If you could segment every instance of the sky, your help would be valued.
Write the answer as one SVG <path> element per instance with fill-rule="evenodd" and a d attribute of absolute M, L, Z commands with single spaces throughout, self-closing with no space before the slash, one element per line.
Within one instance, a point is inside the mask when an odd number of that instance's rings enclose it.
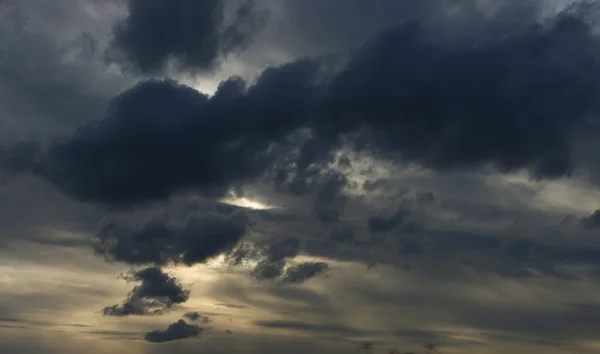
<path fill-rule="evenodd" d="M 600 353 L 600 42 L 600 6 L 593 0 L 176 0 L 2 0 L 0 8 L 0 353 L 23 354 L 120 353 L 143 354 L 186 353 L 436 353 L 459 354 Z"/>

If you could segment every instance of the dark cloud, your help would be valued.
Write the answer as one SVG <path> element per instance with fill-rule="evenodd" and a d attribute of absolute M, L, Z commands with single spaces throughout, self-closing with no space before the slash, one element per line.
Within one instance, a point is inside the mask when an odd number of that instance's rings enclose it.
<path fill-rule="evenodd" d="M 149 332 L 144 335 L 144 339 L 149 342 L 154 343 L 160 343 L 172 341 L 185 339 L 199 336 L 204 329 L 194 324 L 188 324 L 183 320 L 179 320 L 169 325 L 166 330 L 154 330 Z"/>
<path fill-rule="evenodd" d="M 256 11 L 252 0 L 244 1 L 236 11 L 233 19 L 230 24 L 225 23 L 224 0 L 207 0 L 203 1 L 185 0 L 175 2 L 166 0 L 129 0 L 127 17 L 115 24 L 111 46 L 107 53 L 109 59 L 124 63 L 127 67 L 143 73 L 159 73 L 168 68 L 170 61 L 180 70 L 204 71 L 214 69 L 223 56 L 246 47 L 263 24 L 265 13 L 261 11 Z"/>
<path fill-rule="evenodd" d="M 581 224 L 584 228 L 589 230 L 596 229 L 600 227 L 600 209 L 595 211 L 590 215 L 585 217 L 580 220 Z"/>
<path fill-rule="evenodd" d="M 435 244 L 433 248 L 434 252 L 453 254 L 459 252 L 482 251 L 480 252 L 498 250 L 503 244 L 502 238 L 494 235 L 490 236 L 483 233 L 475 234 L 467 232 L 444 232 L 442 233 L 428 233 L 429 237 L 434 240 Z"/>
<path fill-rule="evenodd" d="M 428 0 L 413 1 L 403 0 L 379 0 L 375 1 L 349 0 L 326 1 L 312 0 L 300 1 L 286 0 L 282 2 L 285 14 L 281 21 L 273 24 L 269 39 L 288 51 L 295 54 L 330 52 L 335 50 L 344 51 L 355 49 L 372 36 L 383 27 L 393 25 L 404 19 L 415 19 L 450 38 L 454 37 L 469 36 L 514 28 L 529 22 L 536 17 L 541 9 L 541 1 L 506 0 L 498 3 L 478 0 L 458 0 L 450 1 Z"/>
<path fill-rule="evenodd" d="M 301 253 L 301 244 L 300 239 L 293 237 L 277 237 L 272 237 L 260 244 L 253 245 L 242 243 L 228 253 L 226 257 L 232 266 L 241 265 L 244 260 L 251 260 L 256 262 L 249 274 L 254 278 L 260 280 L 277 280 L 286 283 L 302 283 L 309 279 L 319 275 L 323 273 L 329 269 L 329 265 L 324 262 L 306 262 L 294 265 L 289 262 Z"/>
<path fill-rule="evenodd" d="M 340 227 L 332 229 L 332 231 L 330 237 L 331 240 L 336 242 L 343 243 L 349 242 L 353 240 L 355 235 L 354 234 L 354 229 L 349 225 L 345 225 Z"/>
<path fill-rule="evenodd" d="M 390 217 L 386 218 L 378 216 L 369 218 L 367 224 L 368 230 L 372 233 L 383 233 L 391 231 L 401 226 L 406 220 L 410 214 L 408 210 L 401 209 L 396 212 Z"/>
<path fill-rule="evenodd" d="M 161 314 L 169 310 L 174 306 L 182 303 L 188 300 L 189 296 L 189 290 L 185 290 L 177 280 L 157 267 L 151 267 L 140 270 L 132 271 L 123 278 L 129 281 L 138 281 L 142 283 L 134 287 L 127 298 L 122 304 L 110 306 L 103 309 L 103 315 L 108 316 L 149 315 Z"/>
<path fill-rule="evenodd" d="M 241 79 L 232 78 L 223 82 L 214 96 L 209 98 L 189 88 L 170 81 L 143 82 L 114 99 L 105 119 L 83 126 L 67 139 L 53 143 L 35 162 L 34 173 L 50 181 L 66 193 L 82 200 L 122 205 L 164 198 L 177 191 L 193 188 L 220 194 L 230 185 L 277 171 L 275 181 L 290 181 L 288 188 L 303 191 L 329 162 L 331 149 L 339 146 L 341 136 L 350 139 L 352 147 L 384 157 L 398 158 L 437 170 L 479 168 L 491 165 L 504 172 L 526 169 L 535 177 L 553 177 L 569 175 L 573 169 L 572 150 L 574 133 L 598 113 L 596 98 L 600 90 L 598 56 L 599 41 L 584 18 L 586 14 L 575 7 L 541 23 L 509 30 L 502 36 L 492 36 L 481 41 L 444 41 L 427 33 L 419 23 L 409 21 L 384 31 L 361 50 L 341 70 L 324 75 L 319 61 L 305 59 L 265 70 L 254 85 L 247 87 Z M 312 132 L 299 140 L 303 146 L 298 150 L 282 149 L 281 145 L 305 127 Z M 338 214 L 325 207 L 321 212 L 324 220 L 336 220 Z M 340 203 L 329 199 L 337 210 Z"/>
<path fill-rule="evenodd" d="M 185 314 L 184 313 L 184 318 L 185 317 L 192 321 L 195 321 L 201 318 L 203 316 L 199 313 L 194 311 L 195 312 L 189 312 Z"/>
<path fill-rule="evenodd" d="M 291 266 L 287 268 L 285 274 L 282 278 L 282 281 L 290 283 L 301 283 L 309 279 L 319 275 L 325 272 L 329 269 L 329 265 L 324 262 L 306 262 Z"/>
<path fill-rule="evenodd" d="M 266 69 L 250 89 L 239 79 L 233 78 L 221 84 L 217 93 L 210 98 L 190 88 L 171 81 L 154 81 L 142 82 L 114 99 L 104 119 L 84 125 L 68 138 L 54 142 L 42 155 L 29 157 L 35 165 L 33 172 L 51 182 L 66 194 L 80 200 L 111 205 L 131 205 L 165 198 L 178 191 L 194 188 L 213 196 L 223 194 L 230 185 L 262 175 L 279 153 L 273 146 L 302 123 L 314 98 L 315 63 L 309 60 L 301 60 L 281 67 Z M 17 166 L 30 166 L 23 162 Z"/>
<path fill-rule="evenodd" d="M 363 189 L 368 192 L 374 191 L 382 188 L 389 184 L 389 180 L 388 179 L 380 178 L 381 179 L 371 180 L 366 180 L 363 184 Z"/>
<path fill-rule="evenodd" d="M 417 199 L 422 202 L 425 203 L 433 203 L 435 200 L 435 195 L 433 192 L 429 191 L 427 192 L 423 192 L 417 193 Z"/>
<path fill-rule="evenodd" d="M 190 265 L 203 262 L 224 252 L 231 250 L 240 240 L 244 236 L 248 222 L 247 216 L 242 211 L 235 211 L 228 215 L 213 213 L 201 213 L 189 215 L 182 225 L 177 225 L 164 218 L 154 218 L 140 225 L 134 226 L 123 225 L 116 222 L 110 222 L 100 228 L 99 232 L 94 236 L 94 247 L 96 252 L 104 256 L 109 260 L 119 261 L 137 265 L 148 264 L 164 265 L 170 263 Z"/>
<path fill-rule="evenodd" d="M 460 44 L 451 49 L 427 37 L 418 23 L 408 22 L 384 33 L 366 47 L 334 80 L 330 93 L 328 116 L 346 131 L 366 126 L 373 130 L 373 140 L 378 142 L 374 149 L 382 153 L 397 152 L 405 159 L 433 168 L 477 167 L 492 164 L 502 171 L 529 169 L 536 177 L 551 177 L 567 175 L 571 172 L 571 147 L 570 134 L 586 117 L 597 109 L 593 99 L 598 91 L 599 83 L 586 76 L 599 70 L 592 59 L 599 42 L 588 25 L 575 16 L 564 13 L 542 25 L 531 26 L 518 33 L 500 38 L 491 38 L 480 44 Z M 576 90 L 567 94 L 562 88 L 567 86 Z M 371 119 L 367 125 L 362 119 L 367 116 Z M 551 108 L 548 102 L 561 102 Z"/>
<path fill-rule="evenodd" d="M 284 238 L 277 238 L 277 237 L 269 241 L 262 253 L 260 260 L 251 272 L 252 276 L 257 279 L 268 280 L 279 278 L 282 274 L 288 259 L 296 257 L 300 251 L 300 239 L 290 237 Z"/>
<path fill-rule="evenodd" d="M 91 11 L 101 16 L 108 15 L 102 7 L 82 2 L 75 4 L 63 1 L 40 4 L 5 0 L 0 7 L 0 29 L 3 39 L 0 49 L 0 125 L 2 129 L 0 136 L 4 144 L 30 135 L 44 139 L 68 132 L 90 119 L 99 118 L 115 91 L 132 84 L 129 79 L 109 73 L 96 56 L 95 50 L 99 37 L 103 36 L 100 24 L 91 15 Z"/>
<path fill-rule="evenodd" d="M 298 255 L 300 248 L 300 241 L 296 238 L 287 237 L 289 238 L 277 238 L 267 245 L 267 248 L 265 254 L 268 260 L 273 261 L 283 260 L 287 258 L 292 258 Z"/>
<path fill-rule="evenodd" d="M 206 323 L 210 322 L 210 318 L 208 316 L 204 316 L 199 313 L 199 312 L 194 311 L 192 312 L 188 312 L 183 315 L 183 316 L 191 321 L 201 321 L 202 323 Z"/>
<path fill-rule="evenodd" d="M 271 261 L 266 260 L 262 260 L 257 263 L 257 265 L 252 269 L 251 273 L 252 277 L 261 280 L 270 280 L 275 279 L 281 276 L 283 272 L 285 265 L 285 260 Z"/>

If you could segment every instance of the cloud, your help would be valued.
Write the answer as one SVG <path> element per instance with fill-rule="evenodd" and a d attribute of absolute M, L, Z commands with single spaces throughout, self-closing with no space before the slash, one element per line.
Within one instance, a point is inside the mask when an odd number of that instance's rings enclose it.
<path fill-rule="evenodd" d="M 115 24 L 111 46 L 107 53 L 108 58 L 125 64 L 127 68 L 146 74 L 159 73 L 167 69 L 171 61 L 179 70 L 206 71 L 214 69 L 223 56 L 245 48 L 265 21 L 265 12 L 256 10 L 252 1 L 244 1 L 236 10 L 231 23 L 225 23 L 224 0 L 210 0 L 202 1 L 186 0 L 174 2 L 166 0 L 128 0 L 127 13 L 125 18 Z"/>
<path fill-rule="evenodd" d="M 315 64 L 308 59 L 264 71 L 256 84 L 246 90 L 244 82 L 236 78 L 223 82 L 215 96 L 209 98 L 191 88 L 169 80 L 142 82 L 113 99 L 105 118 L 82 126 L 70 137 L 55 142 L 44 152 L 30 156 L 34 163 L 33 173 L 49 181 L 66 194 L 79 200 L 112 206 L 131 205 L 164 199 L 177 192 L 194 189 L 212 196 L 224 194 L 231 185 L 261 176 L 281 152 L 273 149 L 275 143 L 282 140 L 301 123 L 314 96 L 312 86 Z"/>
<path fill-rule="evenodd" d="M 308 279 L 312 278 L 319 275 L 323 273 L 329 269 L 328 263 L 324 262 L 305 262 L 295 265 L 291 266 L 287 268 L 285 274 L 282 278 L 282 282 L 293 283 L 302 283 Z"/>
<path fill-rule="evenodd" d="M 392 217 L 386 218 L 378 216 L 372 217 L 368 219 L 367 224 L 368 228 L 371 233 L 383 233 L 391 231 L 400 226 L 405 222 L 410 213 L 408 211 L 400 209 L 391 216 Z"/>
<path fill-rule="evenodd" d="M 580 220 L 581 224 L 584 228 L 588 230 L 597 229 L 600 225 L 600 209 L 595 211 L 590 215 L 585 217 Z"/>
<path fill-rule="evenodd" d="M 256 266 L 252 270 L 251 274 L 254 278 L 262 280 L 268 280 L 275 279 L 281 276 L 287 261 L 289 258 L 293 258 L 299 254 L 300 250 L 300 240 L 292 237 L 282 238 L 275 237 L 264 246 L 264 250 L 260 256 L 260 259 Z"/>
<path fill-rule="evenodd" d="M 574 133 L 590 124 L 586 118 L 598 114 L 595 98 L 600 89 L 600 83 L 594 79 L 600 72 L 595 56 L 600 42 L 578 8 L 574 7 L 542 23 L 512 29 L 503 36 L 490 37 L 480 42 L 450 41 L 430 36 L 418 22 L 408 21 L 383 31 L 338 71 L 327 70 L 319 60 L 303 59 L 277 67 L 267 68 L 251 87 L 235 77 L 222 82 L 214 96 L 208 97 L 190 88 L 168 80 L 142 82 L 114 99 L 104 119 L 83 126 L 68 138 L 53 143 L 36 157 L 33 172 L 76 199 L 113 205 L 126 205 L 161 199 L 185 189 L 198 189 L 210 194 L 221 194 L 231 185 L 269 175 L 278 183 L 285 180 L 290 190 L 302 191 L 328 164 L 333 150 L 339 147 L 343 137 L 354 150 L 372 153 L 381 158 L 397 158 L 436 170 L 477 169 L 492 166 L 502 172 L 527 170 L 536 178 L 551 178 L 570 175 L 574 167 L 572 156 Z M 307 128 L 310 133 L 302 135 L 302 128 Z M 300 143 L 299 151 L 291 148 Z"/>
<path fill-rule="evenodd" d="M 123 277 L 128 281 L 141 281 L 141 284 L 134 287 L 127 298 L 122 304 L 110 306 L 103 309 L 103 315 L 108 316 L 151 315 L 161 314 L 169 310 L 174 306 L 182 303 L 188 300 L 189 296 L 189 290 L 184 290 L 177 280 L 157 267 L 150 267 L 135 271 Z"/>
<path fill-rule="evenodd" d="M 114 92 L 132 84 L 128 78 L 114 75 L 103 66 L 97 55 L 100 39 L 104 35 L 102 25 L 111 21 L 110 14 L 101 4 L 72 3 L 59 0 L 51 3 L 39 4 L 3 1 L 0 7 L 0 29 L 4 39 L 0 47 L 2 54 L 0 61 L 0 91 L 2 98 L 0 108 L 1 139 L 3 143 L 13 142 L 23 137 L 32 135 L 44 139 L 68 132 L 82 123 L 100 117 Z M 91 15 L 92 11 L 104 19 L 99 21 Z"/>
<path fill-rule="evenodd" d="M 208 316 L 204 316 L 199 313 L 199 312 L 194 311 L 192 312 L 188 312 L 183 315 L 183 316 L 191 321 L 202 321 L 202 323 L 206 323 L 210 322 L 210 318 Z"/>
<path fill-rule="evenodd" d="M 185 321 L 181 319 L 169 325 L 166 330 L 154 330 L 149 332 L 144 335 L 144 339 L 149 342 L 154 343 L 160 343 L 196 337 L 200 335 L 203 329 L 196 325 L 191 324 L 187 324 Z"/>
<path fill-rule="evenodd" d="M 153 218 L 140 225 L 131 226 L 114 221 L 108 222 L 100 228 L 94 238 L 94 248 L 96 252 L 109 260 L 124 262 L 129 264 L 138 265 L 150 264 L 163 265 L 172 263 L 190 265 L 201 263 L 233 248 L 245 234 L 249 222 L 247 215 L 238 210 L 226 215 L 211 212 L 205 213 L 190 213 L 181 226 L 161 217 Z"/>
<path fill-rule="evenodd" d="M 293 265 L 289 262 L 300 254 L 301 246 L 300 239 L 293 237 L 286 237 L 284 238 L 275 236 L 270 239 L 263 245 L 251 246 L 243 244 L 232 251 L 228 256 L 233 265 L 239 265 L 243 259 L 253 259 L 258 261 L 251 271 L 251 276 L 256 279 L 261 280 L 277 280 L 287 283 L 294 283 L 298 284 L 323 273 L 329 269 L 329 265 L 325 262 L 305 262 Z"/>

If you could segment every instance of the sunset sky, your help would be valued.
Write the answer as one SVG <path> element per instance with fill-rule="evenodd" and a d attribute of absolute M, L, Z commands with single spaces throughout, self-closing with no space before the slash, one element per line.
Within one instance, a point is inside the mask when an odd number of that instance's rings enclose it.
<path fill-rule="evenodd" d="M 315 353 L 600 354 L 600 5 L 593 1 L 537 0 L 0 0 L 0 354 Z"/>

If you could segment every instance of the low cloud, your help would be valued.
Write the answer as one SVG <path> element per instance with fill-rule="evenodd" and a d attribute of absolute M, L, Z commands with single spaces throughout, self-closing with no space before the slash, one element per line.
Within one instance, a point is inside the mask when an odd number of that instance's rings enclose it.
<path fill-rule="evenodd" d="M 119 317 L 133 315 L 153 315 L 162 314 L 172 309 L 175 305 L 180 304 L 188 300 L 190 291 L 184 289 L 178 281 L 173 277 L 163 272 L 159 267 L 150 267 L 132 272 L 124 276 L 124 279 L 131 282 L 140 281 L 140 285 L 135 286 L 126 299 L 122 304 L 109 306 L 103 309 L 104 316 L 117 316 Z"/>
<path fill-rule="evenodd" d="M 196 325 L 187 323 L 181 319 L 169 325 L 166 330 L 154 330 L 149 332 L 144 335 L 144 339 L 149 342 L 154 343 L 160 343 L 197 337 L 201 334 L 204 329 Z"/>
<path fill-rule="evenodd" d="M 153 264 L 164 265 L 169 263 L 191 265 L 204 262 L 211 258 L 231 249 L 239 242 L 244 235 L 249 221 L 247 216 L 241 211 L 237 210 L 227 215 L 212 212 L 191 214 L 186 219 L 182 225 L 176 225 L 165 218 L 160 217 L 151 219 L 141 225 L 130 226 L 112 222 L 105 224 L 94 237 L 94 246 L 97 253 L 104 256 L 109 260 L 119 261 L 135 265 Z"/>
<path fill-rule="evenodd" d="M 191 321 L 201 321 L 202 323 L 206 323 L 210 322 L 210 318 L 208 316 L 204 316 L 199 313 L 199 312 L 194 311 L 192 312 L 188 312 L 183 315 L 183 317 L 184 317 Z"/>
<path fill-rule="evenodd" d="M 306 262 L 302 263 L 288 267 L 285 273 L 281 279 L 283 282 L 290 283 L 302 283 L 309 279 L 317 276 L 324 273 L 329 269 L 329 265 L 325 262 Z"/>

